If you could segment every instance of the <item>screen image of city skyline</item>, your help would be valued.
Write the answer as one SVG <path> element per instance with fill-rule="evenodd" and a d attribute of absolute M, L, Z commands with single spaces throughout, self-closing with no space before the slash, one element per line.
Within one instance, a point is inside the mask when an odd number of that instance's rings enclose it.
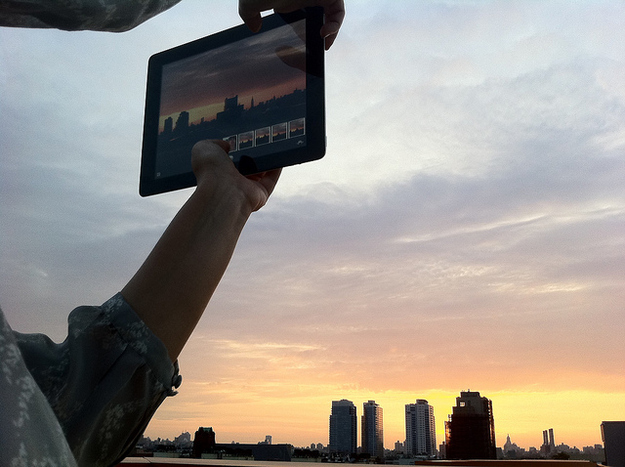
<path fill-rule="evenodd" d="M 292 66 L 292 62 L 282 56 L 289 51 L 303 51 L 303 42 L 298 34 L 305 28 L 305 21 L 300 21 L 291 25 L 282 26 L 265 33 L 209 50 L 200 54 L 164 65 L 162 70 L 161 107 L 160 113 L 161 119 L 176 116 L 182 111 L 195 111 L 224 103 L 224 99 L 238 96 L 241 103 L 249 106 L 252 99 L 256 96 L 256 103 L 291 93 L 296 89 L 306 89 L 306 71 Z M 211 120 L 216 116 L 211 112 L 204 116 L 206 120 Z"/>
<path fill-rule="evenodd" d="M 404 406 L 424 398 L 435 409 L 437 445 L 445 438 L 443 426 L 460 392 L 471 389 L 492 400 L 497 446 L 502 447 L 508 434 L 520 447 L 541 446 L 543 430 L 554 428 L 555 442 L 579 447 L 601 443 L 600 422 L 625 419 L 625 269 L 625 9 L 621 1 L 451 1 L 411 2 L 348 0 L 345 24 L 326 58 L 327 154 L 321 160 L 285 169 L 269 203 L 248 221 L 227 272 L 179 360 L 183 381 L 179 394 L 164 401 L 146 430 L 146 436 L 170 438 L 211 425 L 219 442 L 257 442 L 272 434 L 273 443 L 328 444 L 328 424 L 332 400 L 351 399 L 362 415 L 362 404 L 372 399 L 384 409 L 384 441 L 387 449 L 405 438 Z M 68 314 L 77 305 L 102 303 L 124 287 L 191 191 L 140 199 L 138 189 L 147 59 L 155 53 L 241 23 L 234 0 L 185 1 L 125 34 L 0 28 L 0 138 L 4 147 L 0 165 L 0 264 L 0 304 L 12 328 L 25 332 L 44 332 L 57 342 L 66 338 Z"/>

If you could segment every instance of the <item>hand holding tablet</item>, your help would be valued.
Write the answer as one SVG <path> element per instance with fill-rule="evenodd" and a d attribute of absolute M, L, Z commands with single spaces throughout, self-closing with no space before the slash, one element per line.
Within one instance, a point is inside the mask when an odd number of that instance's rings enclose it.
<path fill-rule="evenodd" d="M 325 155 L 324 41 L 320 34 L 324 16 L 322 8 L 313 8 L 285 14 L 274 14 L 263 18 L 261 31 L 255 34 L 244 24 L 154 55 L 149 60 L 140 186 L 140 195 L 145 196 L 193 186 L 197 183 L 191 168 L 191 149 L 199 140 L 214 139 L 227 141 L 230 148 L 229 156 L 242 174 L 251 174 L 319 159 Z"/>
<path fill-rule="evenodd" d="M 314 2 L 310 0 L 239 0 L 239 13 L 244 22 L 252 31 L 257 32 L 260 30 L 262 23 L 260 12 L 271 9 L 278 13 L 289 13 L 299 9 L 311 6 L 312 3 L 319 7 L 323 7 L 325 18 L 320 30 L 320 34 L 325 40 L 325 49 L 329 50 L 336 38 L 345 16 L 345 11 L 344 0 L 315 0 Z"/>

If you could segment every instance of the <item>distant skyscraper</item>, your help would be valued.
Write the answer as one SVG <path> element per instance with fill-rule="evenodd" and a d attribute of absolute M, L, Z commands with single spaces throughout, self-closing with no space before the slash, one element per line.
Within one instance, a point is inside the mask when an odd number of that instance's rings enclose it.
<path fill-rule="evenodd" d="M 405 444 L 398 440 L 398 441 L 395 442 L 395 448 L 394 450 L 396 454 L 405 454 Z"/>
<path fill-rule="evenodd" d="M 456 405 L 453 409 L 453 413 L 445 424 L 446 438 L 446 459 L 496 459 L 496 451 L 494 423 L 491 401 L 485 397 L 480 397 L 480 392 L 461 392 L 460 397 L 456 398 Z"/>
<path fill-rule="evenodd" d="M 350 401 L 344 399 L 339 401 L 332 401 L 332 409 L 329 421 L 329 452 L 338 454 L 349 455 L 357 452 L 357 413 L 356 406 Z"/>
<path fill-rule="evenodd" d="M 361 425 L 362 433 L 361 440 L 363 453 L 367 453 L 374 457 L 384 458 L 383 427 L 383 409 L 372 400 L 363 404 L 363 412 Z"/>
<path fill-rule="evenodd" d="M 553 427 L 548 430 L 543 430 L 543 444 L 541 447 L 541 453 L 545 455 L 549 455 L 555 452 L 555 443 Z"/>
<path fill-rule="evenodd" d="M 436 447 L 435 420 L 433 407 L 429 404 L 427 400 L 417 399 L 415 404 L 405 404 L 406 449 L 407 455 L 426 455 L 432 457 L 436 456 Z"/>

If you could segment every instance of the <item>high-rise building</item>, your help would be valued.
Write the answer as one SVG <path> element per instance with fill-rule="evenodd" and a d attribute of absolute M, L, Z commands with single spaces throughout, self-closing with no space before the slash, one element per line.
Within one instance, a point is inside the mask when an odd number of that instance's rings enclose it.
<path fill-rule="evenodd" d="M 411 455 L 424 455 L 430 457 L 436 457 L 436 447 L 435 420 L 433 407 L 425 399 L 417 399 L 415 404 L 405 404 L 405 411 L 406 447 L 406 454 Z"/>
<path fill-rule="evenodd" d="M 206 452 L 210 452 L 216 445 L 215 437 L 215 433 L 212 427 L 199 427 L 195 434 L 193 444 L 193 458 L 200 458 L 202 453 Z"/>
<path fill-rule="evenodd" d="M 329 452 L 339 454 L 346 455 L 355 454 L 357 450 L 357 413 L 356 406 L 349 400 L 343 399 L 338 401 L 332 401 L 332 405 L 331 414 L 329 420 Z"/>
<path fill-rule="evenodd" d="M 363 412 L 361 426 L 362 432 L 361 441 L 362 453 L 367 453 L 374 457 L 384 458 L 383 425 L 383 409 L 372 400 L 363 404 Z"/>
<path fill-rule="evenodd" d="M 625 467 L 625 421 L 603 421 L 601 425 L 601 434 L 604 445 L 606 465 L 617 467 Z"/>
<path fill-rule="evenodd" d="M 496 459 L 496 451 L 494 421 L 491 401 L 485 397 L 481 397 L 479 392 L 466 391 L 460 393 L 460 397 L 456 397 L 456 405 L 453 409 L 453 413 L 445 424 L 446 438 L 446 459 Z"/>

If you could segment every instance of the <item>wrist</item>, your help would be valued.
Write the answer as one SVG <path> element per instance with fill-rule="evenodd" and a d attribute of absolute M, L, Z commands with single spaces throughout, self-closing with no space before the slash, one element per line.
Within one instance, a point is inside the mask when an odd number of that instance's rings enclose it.
<path fill-rule="evenodd" d="M 198 184 L 190 200 L 193 203 L 200 205 L 203 212 L 213 218 L 217 218 L 226 219 L 235 217 L 244 224 L 254 210 L 249 199 L 244 192 L 233 180 L 228 177 L 215 177 L 211 180 L 204 180 Z"/>

